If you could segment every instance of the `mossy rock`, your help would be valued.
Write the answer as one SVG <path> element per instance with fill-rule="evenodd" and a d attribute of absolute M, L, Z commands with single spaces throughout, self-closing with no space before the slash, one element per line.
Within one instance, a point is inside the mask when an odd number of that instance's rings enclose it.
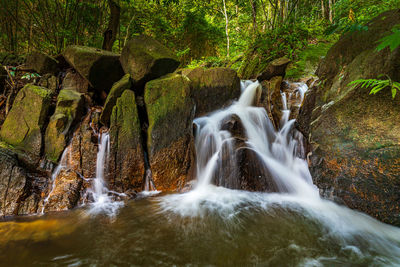
<path fill-rule="evenodd" d="M 102 91 L 109 92 L 113 84 L 122 78 L 124 72 L 119 61 L 119 55 L 112 52 L 94 48 L 81 46 L 68 46 L 62 54 L 66 61 L 83 77 L 98 91 Z"/>
<path fill-rule="evenodd" d="M 147 83 L 145 87 L 145 103 L 149 121 L 148 136 L 148 147 L 150 151 L 150 154 L 153 154 L 162 148 L 168 147 L 169 144 L 177 140 L 189 132 L 188 125 L 192 124 L 193 101 L 190 96 L 190 80 L 185 76 L 177 74 L 170 74 Z"/>
<path fill-rule="evenodd" d="M 154 181 L 158 190 L 169 191 L 175 191 L 184 186 L 191 167 L 194 166 L 193 154 L 194 150 L 192 131 L 192 123 L 194 116 L 194 103 L 190 96 L 190 80 L 185 76 L 177 74 L 170 74 L 147 83 L 145 87 L 145 103 L 149 122 L 147 147 L 149 152 L 149 159 Z"/>
<path fill-rule="evenodd" d="M 262 71 L 262 73 L 257 76 L 257 80 L 260 81 L 269 80 L 274 77 L 280 76 L 281 77 L 285 77 L 287 66 L 292 62 L 287 58 L 283 57 L 274 60 L 268 64 L 266 68 Z"/>
<path fill-rule="evenodd" d="M 51 74 L 56 75 L 59 71 L 58 62 L 53 58 L 41 52 L 39 52 L 35 51 L 28 55 L 26 59 L 26 66 L 31 69 L 42 75 L 47 74 Z"/>
<path fill-rule="evenodd" d="M 235 70 L 228 68 L 217 68 L 205 69 L 200 67 L 200 68 L 182 70 L 182 74 L 188 77 L 191 81 L 191 96 L 194 100 L 196 104 L 196 117 L 200 116 L 218 109 L 229 103 L 231 101 L 238 98 L 241 94 L 240 85 L 240 80 Z"/>
<path fill-rule="evenodd" d="M 71 135 L 76 123 L 80 121 L 85 112 L 85 104 L 84 95 L 72 90 L 62 89 L 58 95 L 55 113 L 51 116 L 45 135 L 45 153 L 47 158 L 53 162 L 57 162 L 69 140 L 70 135 Z"/>
<path fill-rule="evenodd" d="M 111 150 L 109 174 L 107 179 L 111 188 L 120 192 L 125 192 L 128 190 L 142 190 L 145 165 L 144 167 L 144 153 L 142 147 L 140 121 L 134 92 L 130 90 L 125 90 L 119 98 L 117 99 L 116 104 L 113 108 L 110 120 L 110 132 Z"/>
<path fill-rule="evenodd" d="M 130 74 L 135 83 L 138 84 L 137 88 L 141 88 L 146 82 L 160 77 L 166 74 L 174 72 L 178 67 L 180 63 L 175 54 L 163 45 L 149 36 L 141 35 L 130 40 L 122 50 L 120 61 L 125 72 Z"/>
<path fill-rule="evenodd" d="M 132 81 L 129 74 L 126 74 L 122 79 L 114 84 L 110 91 L 110 92 L 107 97 L 103 110 L 101 114 L 100 120 L 102 124 L 108 126 L 110 121 L 112 110 L 116 103 L 118 98 L 122 95 L 124 91 L 132 88 Z"/>
<path fill-rule="evenodd" d="M 29 84 L 20 90 L 15 99 L 12 107 L 0 131 L 0 136 L 3 141 L 22 151 L 39 158 L 42 145 L 42 132 L 44 128 L 50 105 L 52 92 L 45 88 Z"/>

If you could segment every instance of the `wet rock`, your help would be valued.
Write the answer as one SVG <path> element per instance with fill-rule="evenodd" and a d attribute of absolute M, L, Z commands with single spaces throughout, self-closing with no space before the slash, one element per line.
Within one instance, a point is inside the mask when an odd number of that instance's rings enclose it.
<path fill-rule="evenodd" d="M 99 49 L 81 46 L 68 46 L 62 54 L 66 61 L 83 77 L 84 77 L 95 90 L 100 93 L 104 91 L 108 93 L 113 84 L 121 79 L 124 74 L 124 72 L 119 61 L 119 55 L 111 52 Z"/>
<path fill-rule="evenodd" d="M 39 86 L 47 88 L 54 94 L 55 94 L 58 88 L 58 82 L 57 78 L 53 75 L 49 73 L 42 75 L 42 76 L 39 81 Z"/>
<path fill-rule="evenodd" d="M 84 78 L 77 72 L 73 70 L 68 70 L 63 80 L 62 85 L 62 89 L 66 89 L 75 91 L 79 93 L 87 93 L 89 88 L 89 84 L 87 80 Z"/>
<path fill-rule="evenodd" d="M 18 164 L 17 155 L 5 149 L 0 148 L 0 216 L 12 215 L 16 214 L 18 210 L 17 210 L 20 199 L 24 192 L 25 183 L 27 178 L 25 171 Z"/>
<path fill-rule="evenodd" d="M 291 62 L 289 59 L 285 58 L 279 58 L 275 60 L 274 60 L 268 64 L 266 68 L 261 74 L 257 76 L 257 80 L 261 82 L 265 80 L 269 80 L 274 77 L 277 76 L 284 77 L 286 73 L 286 69 L 290 62 Z"/>
<path fill-rule="evenodd" d="M 219 109 L 233 100 L 239 98 L 241 93 L 240 86 L 240 80 L 237 75 L 236 71 L 229 68 L 213 68 L 209 69 L 199 68 L 193 69 L 186 69 L 182 71 L 182 74 L 188 77 L 191 81 L 191 94 L 196 104 L 196 112 L 195 116 L 197 117 L 216 110 Z"/>
<path fill-rule="evenodd" d="M 46 205 L 44 209 L 45 212 L 55 211 L 68 210 L 74 208 L 77 204 L 80 198 L 80 194 L 83 180 L 75 171 L 71 170 L 61 170 L 59 174 L 56 178 L 55 187 L 51 192 Z"/>
<path fill-rule="evenodd" d="M 59 71 L 58 62 L 53 58 L 41 52 L 36 51 L 29 54 L 26 58 L 26 67 L 33 70 L 38 73 L 42 75 L 47 74 L 57 75 Z"/>
<path fill-rule="evenodd" d="M 224 119 L 221 123 L 221 130 L 224 130 L 230 132 L 230 133 L 233 137 L 240 138 L 245 138 L 245 130 L 243 125 L 240 119 L 237 115 L 234 114 L 234 115 L 228 117 Z"/>
<path fill-rule="evenodd" d="M 193 161 L 193 147 L 192 124 L 194 116 L 194 103 L 190 96 L 190 80 L 185 76 L 177 74 L 171 74 L 149 82 L 145 86 L 145 102 L 149 121 L 147 147 L 148 146 L 150 164 L 153 175 L 154 182 L 158 190 L 171 191 L 176 190 L 184 185 L 191 166 Z"/>
<path fill-rule="evenodd" d="M 134 82 L 137 85 L 136 90 L 142 89 L 145 83 L 151 80 L 173 72 L 177 69 L 180 63 L 175 54 L 167 48 L 149 36 L 142 35 L 130 39 L 122 51 L 120 60 L 125 73 L 130 74 Z"/>
<path fill-rule="evenodd" d="M 299 111 L 299 115 L 297 117 L 295 124 L 296 128 L 308 139 L 308 138 L 310 134 L 310 125 L 312 121 L 312 113 L 314 109 L 315 106 L 316 96 L 318 88 L 317 86 L 311 88 L 306 92 L 303 103 Z"/>
<path fill-rule="evenodd" d="M 110 121 L 110 117 L 112 112 L 112 110 L 116 103 L 118 98 L 121 96 L 124 91 L 132 88 L 132 82 L 129 74 L 126 74 L 122 79 L 114 84 L 110 91 L 110 92 L 107 97 L 106 101 L 104 105 L 103 111 L 101 114 L 100 120 L 104 125 L 108 126 Z"/>
<path fill-rule="evenodd" d="M 282 116 L 282 111 L 283 107 L 281 91 L 282 77 L 278 76 L 279 77 L 274 77 L 268 81 L 264 81 L 261 83 L 262 87 L 261 102 L 260 106 L 265 108 L 270 119 L 272 123 L 273 122 L 275 129 L 279 129 Z"/>
<path fill-rule="evenodd" d="M 387 223 L 400 225 L 400 211 L 399 202 L 400 182 L 399 178 L 400 168 L 400 105 L 399 107 L 400 95 L 393 100 L 390 90 L 384 89 L 376 95 L 369 95 L 370 88 L 355 88 L 349 85 L 351 81 L 362 78 L 376 78 L 381 74 L 386 74 L 396 81 L 400 80 L 398 65 L 400 61 L 400 48 L 395 49 L 392 53 L 388 48 L 379 52 L 375 52 L 376 42 L 391 30 L 392 26 L 400 23 L 399 10 L 393 10 L 382 14 L 367 24 L 369 31 L 359 31 L 347 33 L 329 50 L 328 54 L 322 62 L 317 72 L 322 82 L 316 94 L 315 105 L 311 116 L 310 131 L 311 142 L 313 149 L 311 158 L 311 172 L 315 183 L 320 189 L 321 195 L 328 198 L 339 199 L 349 207 L 362 211 Z"/>
<path fill-rule="evenodd" d="M 47 115 L 49 110 L 51 98 L 51 91 L 45 88 L 29 84 L 20 90 L 8 115 L 0 131 L 0 135 L 1 139 L 13 147 L 17 150 L 22 152 L 34 166 L 39 159 L 42 147 L 42 133 L 44 129 Z"/>
<path fill-rule="evenodd" d="M 85 103 L 83 95 L 75 91 L 64 89 L 60 91 L 57 99 L 57 103 L 55 112 L 50 119 L 45 135 L 45 151 L 46 157 L 54 162 L 57 162 L 69 140 L 69 138 L 76 125 L 81 119 L 85 112 Z"/>
<path fill-rule="evenodd" d="M 125 90 L 117 101 L 117 102 L 112 111 L 110 122 L 110 135 L 111 149 L 109 173 L 107 174 L 109 184 L 112 189 L 119 192 L 124 192 L 130 189 L 133 189 L 138 191 L 142 189 L 145 168 L 144 153 L 142 148 L 141 131 L 141 127 L 134 92 L 130 90 Z"/>

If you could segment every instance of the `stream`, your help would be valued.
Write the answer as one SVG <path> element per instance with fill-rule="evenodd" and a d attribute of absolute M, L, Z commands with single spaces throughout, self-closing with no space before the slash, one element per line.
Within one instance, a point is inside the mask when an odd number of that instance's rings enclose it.
<path fill-rule="evenodd" d="M 318 188 L 313 184 L 306 161 L 296 156 L 299 152 L 298 140 L 291 135 L 295 120 L 290 120 L 286 94 L 282 94 L 283 115 L 279 132 L 275 130 L 264 109 L 252 106 L 259 89 L 258 82 L 242 82 L 243 91 L 239 100 L 228 107 L 195 120 L 196 129 L 195 138 L 197 165 L 197 178 L 189 192 L 169 194 L 156 191 L 146 191 L 136 199 L 125 203 L 113 201 L 110 195 L 118 193 L 108 191 L 103 172 L 107 165 L 108 133 L 102 133 L 97 160 L 96 178 L 89 193 L 93 195 L 94 202 L 72 211 L 13 218 L 0 222 L 0 265 L 5 266 L 59 266 L 156 266 L 253 266 L 391 266 L 400 265 L 400 229 L 380 222 L 366 215 L 320 198 Z M 254 152 L 276 190 L 270 193 L 250 192 L 236 189 L 240 181 L 232 174 L 226 179 L 220 180 L 227 166 L 234 166 L 237 161 L 237 151 L 232 134 L 222 128 L 222 120 L 233 115 L 239 117 L 246 134 L 244 146 Z M 301 86 L 298 95 L 301 101 L 307 88 Z M 222 160 L 221 152 L 227 157 Z"/>

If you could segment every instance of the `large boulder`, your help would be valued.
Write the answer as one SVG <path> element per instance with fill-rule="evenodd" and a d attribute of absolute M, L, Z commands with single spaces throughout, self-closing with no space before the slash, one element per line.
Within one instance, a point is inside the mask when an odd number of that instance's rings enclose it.
<path fill-rule="evenodd" d="M 400 61 L 400 48 L 396 49 L 392 52 L 387 48 L 379 52 L 375 51 L 377 40 L 390 33 L 392 26 L 400 23 L 400 10 L 393 10 L 382 14 L 367 24 L 369 31 L 359 31 L 347 33 L 329 50 L 328 54 L 322 62 L 317 72 L 321 80 L 321 85 L 315 93 L 315 98 L 305 102 L 307 109 L 299 113 L 304 120 L 300 119 L 300 127 L 310 139 L 312 147 L 311 166 L 311 172 L 315 183 L 320 189 L 322 195 L 342 202 L 351 208 L 357 209 L 388 223 L 400 225 L 400 206 L 398 205 L 400 188 L 400 114 L 400 94 L 393 100 L 389 89 L 385 88 L 376 95 L 369 95 L 370 88 L 361 88 L 348 85 L 351 81 L 362 78 L 376 78 L 381 74 L 385 74 L 395 81 L 400 81 L 399 65 Z M 309 128 L 303 125 L 306 121 L 311 121 Z M 314 107 L 308 106 L 314 102 Z"/>
<path fill-rule="evenodd" d="M 269 63 L 266 68 L 262 71 L 262 73 L 257 76 L 257 80 L 261 82 L 261 81 L 268 80 L 276 76 L 280 76 L 283 77 L 285 76 L 287 67 L 291 61 L 287 58 L 278 58 Z"/>
<path fill-rule="evenodd" d="M 191 95 L 196 104 L 196 117 L 200 116 L 218 109 L 226 105 L 231 101 L 238 98 L 241 94 L 240 85 L 240 80 L 235 70 L 228 68 L 216 68 L 206 69 L 200 67 L 200 68 L 182 70 L 182 74 L 186 75 L 191 81 Z"/>
<path fill-rule="evenodd" d="M 76 125 L 81 119 L 85 112 L 85 100 L 84 95 L 72 90 L 64 89 L 59 92 L 55 113 L 51 116 L 45 135 L 45 151 L 46 157 L 54 162 L 57 162 L 61 154 L 68 142 L 70 136 Z"/>
<path fill-rule="evenodd" d="M 141 138 L 141 127 L 134 92 L 130 90 L 125 90 L 117 101 L 117 102 L 112 111 L 110 122 L 110 139 L 111 145 L 110 154 L 109 171 L 107 178 L 110 187 L 115 191 L 124 192 L 128 190 L 133 190 L 140 191 L 143 186 L 143 181 L 145 169 L 144 155 Z"/>
<path fill-rule="evenodd" d="M 262 87 L 262 91 L 260 101 L 257 106 L 264 107 L 267 112 L 269 118 L 277 131 L 280 127 L 280 122 L 282 118 L 283 112 L 282 114 L 283 106 L 282 97 L 281 93 L 282 77 L 277 75 L 269 80 L 265 80 L 261 83 Z"/>
<path fill-rule="evenodd" d="M 4 141 L 18 150 L 25 153 L 35 161 L 39 159 L 42 147 L 42 133 L 44 129 L 51 101 L 51 91 L 45 88 L 29 84 L 20 90 L 15 99 L 12 107 L 0 131 L 0 138 Z"/>
<path fill-rule="evenodd" d="M 180 63 L 175 54 L 163 45 L 149 36 L 142 35 L 132 38 L 125 46 L 122 51 L 120 60 L 123 68 L 126 73 L 129 73 L 137 86 L 138 90 L 142 88 L 146 82 L 160 77 L 164 75 L 175 71 Z"/>
<path fill-rule="evenodd" d="M 108 126 L 110 121 L 112 110 L 116 103 L 118 98 L 121 96 L 124 91 L 132 88 L 132 81 L 129 74 L 126 74 L 122 79 L 114 84 L 109 93 L 105 102 L 103 110 L 101 114 L 100 120 L 103 124 Z"/>
<path fill-rule="evenodd" d="M 63 80 L 62 85 L 62 89 L 74 90 L 80 93 L 87 93 L 89 88 L 89 82 L 84 78 L 77 72 L 73 70 L 68 70 Z"/>
<path fill-rule="evenodd" d="M 26 66 L 31 69 L 42 75 L 47 74 L 51 74 L 56 75 L 59 71 L 58 62 L 53 58 L 41 52 L 36 51 L 29 54 L 26 58 Z"/>
<path fill-rule="evenodd" d="M 145 101 L 149 124 L 148 131 L 147 144 L 151 169 L 153 174 L 154 183 L 158 189 L 169 191 L 175 190 L 180 188 L 184 185 L 191 166 L 193 162 L 193 147 L 192 124 L 194 116 L 194 103 L 190 96 L 190 80 L 185 76 L 177 74 L 170 74 L 161 78 L 148 82 L 145 87 Z"/>
<path fill-rule="evenodd" d="M 121 79 L 124 74 L 124 72 L 119 61 L 119 55 L 112 52 L 99 49 L 81 46 L 68 46 L 62 54 L 66 61 L 83 77 L 88 81 L 90 85 L 100 92 L 104 91 L 108 92 L 114 83 Z"/>

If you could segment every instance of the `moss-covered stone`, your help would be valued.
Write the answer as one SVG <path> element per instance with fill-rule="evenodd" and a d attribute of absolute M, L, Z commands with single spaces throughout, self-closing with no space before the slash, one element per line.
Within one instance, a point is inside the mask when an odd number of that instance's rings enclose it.
<path fill-rule="evenodd" d="M 39 157 L 42 145 L 42 131 L 46 121 L 50 105 L 51 97 L 51 91 L 45 88 L 29 84 L 22 88 L 17 95 L 12 108 L 9 113 L 0 131 L 0 136 L 2 140 L 11 145 L 17 149 L 27 153 L 35 157 Z"/>
<path fill-rule="evenodd" d="M 42 75 L 50 73 L 51 74 L 56 75 L 59 70 L 58 63 L 55 59 L 41 52 L 35 51 L 28 55 L 26 59 L 26 66 L 31 69 Z"/>
<path fill-rule="evenodd" d="M 194 116 L 194 103 L 190 96 L 190 80 L 185 76 L 177 74 L 171 74 L 149 82 L 145 85 L 145 103 L 149 122 L 147 147 L 148 146 L 150 164 L 155 184 L 158 189 L 165 190 L 175 190 L 183 185 L 190 168 L 193 159 L 192 155 L 193 151 L 192 123 Z"/>
<path fill-rule="evenodd" d="M 121 96 L 124 91 L 132 88 L 132 82 L 129 74 L 126 74 L 122 79 L 114 84 L 110 91 L 110 92 L 107 97 L 106 101 L 104 105 L 103 111 L 101 114 L 100 120 L 103 124 L 108 126 L 110 121 L 110 117 L 112 112 L 112 110 L 116 103 L 118 98 Z"/>
<path fill-rule="evenodd" d="M 268 64 L 266 68 L 264 70 L 263 69 L 261 74 L 257 76 L 257 80 L 260 81 L 269 80 L 272 78 L 277 76 L 284 77 L 286 73 L 286 69 L 290 62 L 291 62 L 288 58 L 282 57 L 284 58 L 279 58 L 274 60 Z"/>
<path fill-rule="evenodd" d="M 164 75 L 170 73 L 174 72 L 179 65 L 180 64 L 178 58 L 167 48 L 152 38 L 144 35 L 143 35 L 132 38 L 126 45 L 122 51 L 121 58 L 120 58 L 122 66 L 126 73 L 129 73 L 136 84 L 138 84 L 138 88 L 142 87 L 146 82 Z"/>
<path fill-rule="evenodd" d="M 325 59 L 321 62 L 318 72 L 319 77 L 322 81 L 318 90 L 314 87 L 311 101 L 300 113 L 300 122 L 311 121 L 310 125 L 300 125 L 304 133 L 309 135 L 312 147 L 311 164 L 311 172 L 315 183 L 320 189 L 321 194 L 326 197 L 337 199 L 351 208 L 357 209 L 388 223 L 400 225 L 400 207 L 398 203 L 400 188 L 400 105 L 399 107 L 400 95 L 393 100 L 389 89 L 384 89 L 376 95 L 369 95 L 370 88 L 361 88 L 348 85 L 351 81 L 362 78 L 376 78 L 381 74 L 386 74 L 396 81 L 400 81 L 398 68 L 400 60 L 400 48 L 391 52 L 388 48 L 376 53 L 376 40 L 390 32 L 392 26 L 400 23 L 399 11 L 395 10 L 384 13 L 368 23 L 368 31 L 359 31 L 346 33 L 329 51 Z"/>
<path fill-rule="evenodd" d="M 135 99 L 135 95 L 133 91 L 129 90 L 125 90 L 117 100 L 116 104 L 113 108 L 110 121 L 110 132 L 111 150 L 109 174 L 107 179 L 111 188 L 120 192 L 124 192 L 131 189 L 136 190 L 141 190 L 143 185 L 144 169 L 144 155 L 141 142 L 141 129 L 139 117 Z"/>
<path fill-rule="evenodd" d="M 109 91 L 114 83 L 121 79 L 124 74 L 123 70 L 119 61 L 119 55 L 111 52 L 99 49 L 81 46 L 68 46 L 62 54 L 66 61 L 83 77 L 88 80 L 88 81 L 92 87 L 99 91 Z"/>
<path fill-rule="evenodd" d="M 240 80 L 237 75 L 236 71 L 229 68 L 213 68 L 209 69 L 199 68 L 187 69 L 182 70 L 182 74 L 188 77 L 191 81 L 191 95 L 196 104 L 196 117 L 211 112 L 220 108 L 227 104 L 231 101 L 238 98 L 241 92 L 240 87 Z"/>
<path fill-rule="evenodd" d="M 84 95 L 72 90 L 63 89 L 60 92 L 57 99 L 57 103 L 55 112 L 50 119 L 45 136 L 45 151 L 46 157 L 54 162 L 57 162 L 68 141 L 74 127 L 81 119 L 85 112 L 85 102 Z"/>

